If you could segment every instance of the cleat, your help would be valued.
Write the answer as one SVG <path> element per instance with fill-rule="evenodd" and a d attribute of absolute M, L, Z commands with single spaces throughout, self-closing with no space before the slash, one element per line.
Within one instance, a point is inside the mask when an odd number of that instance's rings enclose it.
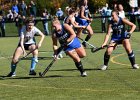
<path fill-rule="evenodd" d="M 9 77 L 15 77 L 16 76 L 15 72 L 13 72 L 15 73 L 11 72 L 6 76 Z"/>
<path fill-rule="evenodd" d="M 81 73 L 82 78 L 83 77 L 86 77 L 88 75 L 86 74 L 88 73 L 85 72 Z"/>
<path fill-rule="evenodd" d="M 101 70 L 107 70 L 108 66 L 104 65 L 102 65 L 100 69 Z"/>
<path fill-rule="evenodd" d="M 139 68 L 138 64 L 135 64 L 131 67 L 134 69 L 139 69 Z"/>
<path fill-rule="evenodd" d="M 86 42 L 83 42 L 82 45 L 86 48 L 87 47 Z"/>
<path fill-rule="evenodd" d="M 36 72 L 34 70 L 30 70 L 29 75 L 36 75 Z"/>
<path fill-rule="evenodd" d="M 63 58 L 63 55 L 61 54 L 59 54 L 58 58 Z"/>

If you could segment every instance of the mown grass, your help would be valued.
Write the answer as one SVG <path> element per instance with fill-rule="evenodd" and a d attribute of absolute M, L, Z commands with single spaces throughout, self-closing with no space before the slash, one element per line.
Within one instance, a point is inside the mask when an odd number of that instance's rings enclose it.
<path fill-rule="evenodd" d="M 124 50 L 122 46 L 118 47 L 113 53 L 110 60 L 109 67 L 107 71 L 103 71 L 97 70 L 99 66 L 103 64 L 103 57 L 105 50 L 102 50 L 96 53 L 91 53 L 90 49 L 86 49 L 87 57 L 83 58 L 82 60 L 84 67 L 87 71 L 88 77 L 80 77 L 80 73 L 76 68 L 73 61 L 69 57 L 64 54 L 64 58 L 61 59 L 55 62 L 44 78 L 40 78 L 38 75 L 33 77 L 28 75 L 29 72 L 31 55 L 25 59 L 20 61 L 17 66 L 17 70 L 16 71 L 17 77 L 13 78 L 5 78 L 1 77 L 8 74 L 10 70 L 10 64 L 12 55 L 19 41 L 18 37 L 8 37 L 4 38 L 0 38 L 0 95 L 0 100 L 139 100 L 140 98 L 140 94 L 139 96 L 140 90 L 140 70 L 135 70 L 131 68 L 127 55 Z M 46 67 L 52 60 L 52 53 L 53 55 L 51 37 L 47 35 L 42 46 L 39 50 L 39 62 L 36 68 L 36 72 L 42 72 Z M 140 50 L 140 42 L 139 38 L 140 38 L 139 32 L 135 32 L 131 39 L 132 46 L 136 56 L 136 62 L 140 65 L 140 56 L 139 58 Z M 99 46 L 102 44 L 103 40 L 105 34 L 95 34 L 89 42 L 94 45 Z M 39 40 L 39 36 L 37 36 L 36 39 Z M 82 35 L 83 39 L 86 35 Z"/>

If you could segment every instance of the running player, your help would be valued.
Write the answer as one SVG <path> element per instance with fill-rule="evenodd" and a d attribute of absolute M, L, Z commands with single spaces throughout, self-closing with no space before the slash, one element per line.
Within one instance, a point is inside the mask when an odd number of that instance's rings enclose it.
<path fill-rule="evenodd" d="M 52 34 L 52 38 L 53 44 L 54 55 L 58 54 L 57 53 L 58 48 L 57 47 L 57 39 L 61 45 L 62 46 L 63 44 L 65 53 L 71 57 L 75 63 L 76 66 L 80 72 L 82 77 L 87 76 L 87 75 L 84 69 L 83 70 L 83 66 L 80 58 L 82 58 L 86 56 L 86 54 L 85 50 L 76 36 L 75 32 L 73 31 L 72 27 L 67 24 L 65 24 L 61 25 L 59 20 L 56 18 L 55 18 L 52 23 L 52 28 L 53 26 L 54 30 Z"/>
<path fill-rule="evenodd" d="M 108 32 L 105 37 L 104 42 L 102 45 L 103 48 L 107 43 L 109 39 L 111 32 L 112 29 L 113 31 L 113 33 L 112 34 L 110 43 L 104 55 L 104 64 L 105 65 L 101 66 L 101 70 L 106 70 L 108 68 L 108 64 L 110 57 L 111 54 L 114 49 L 116 48 L 117 44 L 122 44 L 125 49 L 127 53 L 132 66 L 132 68 L 137 69 L 139 68 L 138 64 L 135 64 L 135 56 L 133 50 L 131 49 L 131 45 L 129 39 L 133 31 L 134 31 L 136 27 L 137 26 L 124 18 L 125 19 L 123 19 L 118 16 L 118 12 L 116 11 L 112 11 L 112 19 L 108 27 Z M 125 26 L 124 26 L 125 24 L 131 27 L 130 31 L 128 32 L 125 31 Z"/>
<path fill-rule="evenodd" d="M 38 48 L 40 48 L 44 39 L 44 35 L 39 29 L 34 26 L 34 21 L 33 21 L 29 19 L 28 19 L 25 26 L 23 26 L 21 31 L 19 44 L 18 45 L 13 55 L 12 61 L 11 64 L 11 72 L 6 76 L 11 77 L 12 77 L 16 75 L 15 72 L 18 61 L 20 56 L 23 54 L 24 57 L 26 55 L 26 51 L 24 50 L 29 50 L 30 52 L 33 51 L 32 54 L 33 56 L 31 60 L 31 66 L 30 70 L 29 75 L 36 75 L 35 68 L 36 65 L 38 61 Z M 36 44 L 34 35 L 37 34 L 41 36 L 41 38 L 39 42 L 37 43 L 39 44 Z M 34 50 L 35 49 L 37 50 Z"/>
<path fill-rule="evenodd" d="M 89 23 L 93 21 L 92 20 L 90 13 L 89 15 L 89 11 L 87 3 L 89 1 L 85 0 L 81 0 L 80 3 L 80 10 L 79 15 L 76 19 L 76 22 L 80 23 L 78 24 L 82 26 L 87 26 L 86 29 L 88 31 L 88 35 L 87 35 L 84 42 L 82 43 L 85 48 L 86 46 L 86 42 L 85 41 L 88 41 L 91 37 L 93 35 L 93 31 L 92 28 Z M 80 33 L 84 30 L 78 29 L 80 30 L 77 31 L 81 31 L 77 33 Z M 76 36 L 80 37 L 80 34 L 79 34 Z"/>
<path fill-rule="evenodd" d="M 75 20 L 75 12 L 76 14 L 75 8 L 68 8 L 67 10 L 66 8 L 67 16 L 66 18 L 65 16 L 64 23 L 66 23 L 71 26 L 75 28 L 79 28 L 82 29 L 83 27 L 83 29 L 87 26 L 79 26 L 79 25 Z"/>

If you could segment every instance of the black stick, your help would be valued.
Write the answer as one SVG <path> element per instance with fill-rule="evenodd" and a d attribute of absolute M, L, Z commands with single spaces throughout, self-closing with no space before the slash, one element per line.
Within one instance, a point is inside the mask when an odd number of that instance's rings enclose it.
<path fill-rule="evenodd" d="M 108 45 L 106 45 L 103 47 L 93 48 L 92 47 L 91 52 L 94 53 L 105 48 L 106 47 L 108 47 Z"/>
<path fill-rule="evenodd" d="M 54 63 L 57 59 L 53 58 L 53 60 L 51 62 L 42 73 L 40 72 L 39 71 L 39 76 L 42 77 L 47 73 L 50 68 Z M 62 51 L 63 51 L 64 47 L 60 47 L 59 46 L 58 51 L 56 58 L 59 56 Z"/>

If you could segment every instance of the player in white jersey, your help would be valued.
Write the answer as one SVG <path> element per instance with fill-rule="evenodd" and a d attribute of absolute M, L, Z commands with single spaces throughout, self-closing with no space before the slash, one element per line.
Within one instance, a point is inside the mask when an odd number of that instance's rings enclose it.
<path fill-rule="evenodd" d="M 19 60 L 19 58 L 23 53 L 23 57 L 24 56 L 28 55 L 26 54 L 26 50 L 30 50 L 28 51 L 32 52 L 33 58 L 32 56 L 31 62 L 31 66 L 30 70 L 29 75 L 36 75 L 36 72 L 34 71 L 35 69 L 35 67 L 38 61 L 38 48 L 40 48 L 44 39 L 44 35 L 39 29 L 34 26 L 34 22 L 31 20 L 27 20 L 26 25 L 22 27 L 21 33 L 20 36 L 20 40 L 18 45 L 13 55 L 13 56 L 11 64 L 11 72 L 6 76 L 10 77 L 15 76 L 15 74 L 16 66 Z M 41 38 L 39 42 L 37 43 L 39 44 L 36 44 L 35 39 L 35 34 L 37 34 L 41 36 Z"/>

